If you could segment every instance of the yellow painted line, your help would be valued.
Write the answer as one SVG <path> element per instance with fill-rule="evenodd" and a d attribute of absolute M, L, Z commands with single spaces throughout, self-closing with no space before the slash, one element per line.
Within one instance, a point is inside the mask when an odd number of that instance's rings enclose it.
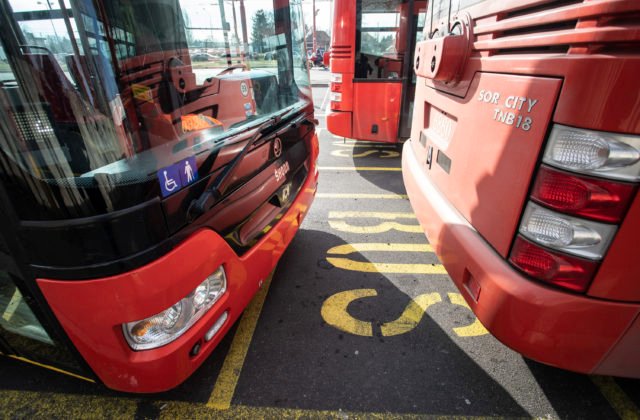
<path fill-rule="evenodd" d="M 614 410 L 622 420 L 636 420 L 640 419 L 640 411 L 638 407 L 627 395 L 611 377 L 597 376 L 591 376 L 591 379 L 595 384 Z"/>
<path fill-rule="evenodd" d="M 319 193 L 315 195 L 318 198 L 325 198 L 348 199 L 408 199 L 408 196 L 405 194 L 377 194 L 355 193 Z"/>
<path fill-rule="evenodd" d="M 273 271 L 246 309 L 241 319 L 230 348 L 217 379 L 214 388 L 207 404 L 208 407 L 222 410 L 226 410 L 230 408 L 232 400 L 249 347 L 273 276 Z"/>
<path fill-rule="evenodd" d="M 228 411 L 219 411 L 213 410 L 201 404 L 191 404 L 187 402 L 172 401 L 166 403 L 160 414 L 161 419 L 190 418 L 245 419 L 338 419 L 411 420 L 425 419 L 440 420 L 496 420 L 507 419 L 503 417 L 471 416 L 461 416 L 439 415 L 384 413 L 339 411 L 268 407 L 234 406 Z M 531 417 L 522 417 L 522 419 L 531 419 Z"/>
<path fill-rule="evenodd" d="M 13 355 L 7 355 L 7 357 L 27 363 L 43 368 L 50 370 L 70 376 L 79 379 L 93 383 L 95 383 L 94 379 L 87 378 L 77 374 L 52 366 L 44 364 L 24 358 L 19 356 Z"/>
<path fill-rule="evenodd" d="M 388 323 L 384 323 L 381 327 L 381 332 L 383 336 L 395 336 L 407 333 L 415 329 L 422 319 L 427 309 L 431 306 L 442 301 L 441 296 L 437 293 L 426 294 L 420 295 L 412 299 L 398 319 Z"/>
<path fill-rule="evenodd" d="M 332 229 L 343 232 L 361 234 L 376 234 L 386 232 L 393 230 L 410 233 L 421 233 L 423 231 L 420 225 L 408 225 L 395 222 L 386 222 L 371 226 L 355 226 L 341 220 L 339 221 L 329 220 L 329 224 Z"/>
<path fill-rule="evenodd" d="M 475 318 L 475 321 L 471 324 L 467 326 L 457 327 L 453 328 L 454 332 L 460 337 L 475 337 L 484 335 L 489 334 L 487 330 L 477 318 Z M 448 293 L 449 300 L 452 304 L 464 307 L 471 311 L 471 309 L 466 302 L 461 294 L 457 293 Z"/>
<path fill-rule="evenodd" d="M 329 218 L 373 218 L 390 220 L 401 219 L 415 219 L 416 217 L 414 213 L 408 212 L 372 212 L 350 211 L 329 211 Z"/>
<path fill-rule="evenodd" d="M 354 261 L 346 258 L 335 258 L 327 257 L 327 261 L 337 268 L 351 271 L 355 271 L 369 273 L 385 273 L 408 274 L 448 274 L 441 264 L 409 264 L 387 263 L 365 262 Z"/>
<path fill-rule="evenodd" d="M 0 411 L 3 417 L 34 418 L 134 418 L 140 399 L 128 398 L 120 396 L 105 396 L 66 394 L 47 392 L 0 390 Z M 161 401 L 154 401 L 154 405 L 161 407 L 158 418 L 170 420 L 178 418 L 254 419 L 296 419 L 305 418 L 320 419 L 336 418 L 416 420 L 428 418 L 442 420 L 502 420 L 502 417 L 433 415 L 319 410 L 288 408 L 262 407 L 235 405 L 225 411 L 220 411 L 205 404 L 181 401 Z"/>
<path fill-rule="evenodd" d="M 341 292 L 330 296 L 323 304 L 321 310 L 321 315 L 327 324 L 350 334 L 359 336 L 372 337 L 373 333 L 372 323 L 359 320 L 351 316 L 347 310 L 349 304 L 354 301 L 362 298 L 378 296 L 376 289 L 357 289 Z"/>
<path fill-rule="evenodd" d="M 346 255 L 357 252 L 372 252 L 376 251 L 391 252 L 433 252 L 433 247 L 429 244 L 394 243 L 354 243 L 352 244 L 347 244 L 336 246 L 328 250 L 326 254 L 342 255 Z"/>
<path fill-rule="evenodd" d="M 321 171 L 380 171 L 399 172 L 403 169 L 399 167 L 319 167 L 318 169 Z"/>
<path fill-rule="evenodd" d="M 109 396 L 99 396 L 88 394 L 80 395 L 49 392 L 39 392 L 19 390 L 1 390 L 0 395 L 0 412 L 3 418 L 32 418 L 48 419 L 52 418 L 71 419 L 132 419 L 136 417 L 138 399 Z"/>

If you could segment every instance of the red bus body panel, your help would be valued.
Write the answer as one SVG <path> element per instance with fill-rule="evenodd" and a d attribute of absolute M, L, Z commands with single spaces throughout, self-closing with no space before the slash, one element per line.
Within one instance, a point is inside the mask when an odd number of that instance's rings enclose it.
<path fill-rule="evenodd" d="M 424 109 L 424 128 L 420 135 L 427 138 L 433 149 L 433 161 L 429 174 L 431 180 L 454 206 L 487 240 L 503 257 L 507 256 L 526 196 L 532 173 L 536 167 L 538 156 L 561 84 L 559 79 L 480 73 L 476 73 L 465 98 L 443 95 L 432 89 L 424 89 L 416 98 L 425 105 L 415 109 Z M 514 130 L 512 125 L 497 122 L 493 119 L 497 106 L 494 102 L 518 106 L 518 102 L 508 98 L 535 98 L 536 103 L 526 115 L 534 121 L 529 130 Z M 439 163 L 439 153 L 453 159 L 449 169 Z M 415 148 L 420 161 L 426 161 L 427 148 Z M 516 113 L 510 108 L 499 109 L 504 113 Z M 497 220 L 502 224 L 500 229 L 495 228 Z M 527 101 L 523 101 L 523 107 L 528 107 Z"/>
<path fill-rule="evenodd" d="M 580 372 L 640 377 L 638 347 L 640 340 L 640 265 L 637 260 L 640 225 L 640 198 L 636 195 L 585 295 L 559 290 L 521 274 L 505 260 L 513 243 L 552 124 L 640 136 L 639 83 L 640 3 L 632 0 L 589 1 L 561 6 L 549 1 L 529 1 L 484 2 L 469 9 L 473 32 L 470 55 L 456 81 L 449 83 L 418 76 L 411 139 L 403 149 L 403 178 L 413 208 L 430 242 L 455 283 L 483 325 L 504 344 L 530 358 L 551 365 Z M 520 111 L 518 115 L 531 116 L 533 123 L 526 136 L 512 125 L 496 120 L 491 113 L 509 110 L 504 101 L 506 94 L 538 99 L 539 116 Z M 478 100 L 482 89 L 501 93 L 497 103 Z M 445 172 L 435 158 L 440 150 L 449 158 L 450 172 Z M 426 163 L 429 147 L 433 149 L 431 167 Z M 447 117 L 434 119 L 431 113 L 434 109 Z M 523 91 L 518 91 L 517 80 L 524 80 Z M 546 87 L 540 80 L 552 81 Z"/>
<path fill-rule="evenodd" d="M 353 138 L 360 140 L 397 143 L 398 127 L 402 89 L 402 84 L 385 82 L 353 83 L 354 109 L 358 111 L 353 113 L 353 129 L 352 134 Z M 375 124 L 377 132 L 372 129 Z"/>
<path fill-rule="evenodd" d="M 279 222 L 249 251 L 241 257 L 237 256 L 225 241 L 214 231 L 202 230 L 194 234 L 165 256 L 141 268 L 113 277 L 83 281 L 66 281 L 38 279 L 38 284 L 62 326 L 86 361 L 107 387 L 128 392 L 161 392 L 177 386 L 195 371 L 211 353 L 231 327 L 271 272 L 297 231 L 315 196 L 318 174 L 316 170 L 317 138 L 313 138 L 314 145 L 308 177 L 294 202 Z M 227 279 L 227 291 L 204 316 L 175 341 L 156 349 L 132 351 L 124 338 L 121 324 L 143 319 L 163 311 L 185 297 L 221 265 L 225 268 Z M 204 342 L 204 335 L 226 310 L 229 317 L 222 328 L 210 342 Z M 191 357 L 190 353 L 195 343 L 201 343 L 202 347 L 197 355 Z"/>

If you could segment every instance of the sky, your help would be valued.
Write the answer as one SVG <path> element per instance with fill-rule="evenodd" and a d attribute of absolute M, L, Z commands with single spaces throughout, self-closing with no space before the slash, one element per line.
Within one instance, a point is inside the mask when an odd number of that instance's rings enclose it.
<path fill-rule="evenodd" d="M 331 20 L 333 13 L 333 0 L 316 0 L 316 10 L 319 10 L 318 14 L 316 17 L 316 29 L 319 30 L 329 31 L 331 26 Z M 305 21 L 311 29 L 313 16 L 312 11 L 313 9 L 311 0 L 303 0 L 303 16 Z"/>

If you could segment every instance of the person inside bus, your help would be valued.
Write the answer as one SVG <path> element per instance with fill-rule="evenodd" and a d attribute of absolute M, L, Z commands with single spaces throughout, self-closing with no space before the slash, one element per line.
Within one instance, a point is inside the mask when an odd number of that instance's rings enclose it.
<path fill-rule="evenodd" d="M 368 57 L 364 54 L 360 53 L 360 58 L 356 61 L 355 78 L 366 78 L 373 72 L 373 68 L 371 66 L 368 61 Z"/>

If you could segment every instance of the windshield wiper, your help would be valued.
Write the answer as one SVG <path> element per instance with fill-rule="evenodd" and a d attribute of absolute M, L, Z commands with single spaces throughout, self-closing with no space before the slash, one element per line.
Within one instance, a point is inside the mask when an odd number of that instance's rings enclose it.
<path fill-rule="evenodd" d="M 193 200 L 189 207 L 188 212 L 191 220 L 192 220 L 208 211 L 224 194 L 226 190 L 225 181 L 230 178 L 253 144 L 263 137 L 263 133 L 268 129 L 280 123 L 282 118 L 279 116 L 274 116 L 257 127 L 255 132 L 245 145 L 232 161 L 228 164 L 216 178 L 210 187 L 201 194 L 199 198 Z"/>

